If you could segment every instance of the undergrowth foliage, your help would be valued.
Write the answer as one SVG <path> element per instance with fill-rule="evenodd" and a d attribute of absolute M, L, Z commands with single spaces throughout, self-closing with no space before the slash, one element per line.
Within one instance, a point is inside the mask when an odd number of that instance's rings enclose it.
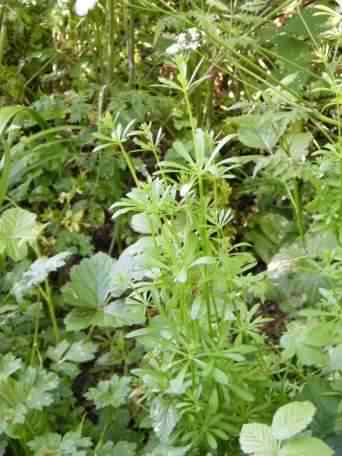
<path fill-rule="evenodd" d="M 69 1 L 0 0 L 0 267 L 1 283 L 0 330 L 0 455 L 73 456 L 219 456 L 247 454 L 253 456 L 338 456 L 342 451 L 341 406 L 342 326 L 342 133 L 341 114 L 342 92 L 342 4 L 340 0 L 146 1 L 83 0 Z"/>

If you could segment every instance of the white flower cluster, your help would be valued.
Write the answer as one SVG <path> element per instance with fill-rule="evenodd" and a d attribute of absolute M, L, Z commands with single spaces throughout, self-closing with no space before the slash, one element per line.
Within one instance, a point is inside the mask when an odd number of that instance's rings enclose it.
<path fill-rule="evenodd" d="M 94 8 L 96 6 L 97 0 L 76 0 L 75 7 L 75 11 L 78 16 L 86 16 L 90 10 Z"/>
<path fill-rule="evenodd" d="M 191 28 L 183 32 L 178 35 L 175 43 L 170 46 L 165 50 L 168 55 L 175 55 L 182 52 L 189 50 L 195 50 L 200 47 L 202 39 L 202 32 L 195 28 Z"/>

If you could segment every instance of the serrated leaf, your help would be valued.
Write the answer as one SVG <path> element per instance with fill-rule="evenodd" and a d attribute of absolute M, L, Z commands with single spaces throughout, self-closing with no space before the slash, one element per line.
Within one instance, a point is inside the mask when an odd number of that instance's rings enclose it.
<path fill-rule="evenodd" d="M 136 450 L 137 445 L 135 443 L 123 441 L 120 441 L 114 445 L 114 443 L 110 441 L 103 444 L 104 445 L 97 446 L 94 452 L 94 456 L 135 456 Z"/>
<path fill-rule="evenodd" d="M 312 420 L 314 416 L 316 409 L 314 405 L 310 402 L 306 401 L 304 402 L 292 402 L 278 409 L 273 418 L 272 425 L 272 433 L 274 438 L 278 440 L 286 440 L 305 430 Z"/>
<path fill-rule="evenodd" d="M 114 317 L 116 321 L 116 327 L 143 324 L 145 321 L 145 309 L 143 305 L 138 302 L 128 298 L 126 299 L 119 299 L 115 300 L 108 305 L 105 309 L 105 314 Z"/>
<path fill-rule="evenodd" d="M 16 425 L 25 423 L 27 417 L 31 410 L 41 410 L 51 404 L 54 400 L 53 391 L 58 387 L 58 378 L 55 374 L 48 372 L 43 369 L 38 369 L 30 367 L 25 370 L 21 369 L 18 378 L 10 377 L 0 383 L 0 407 L 1 411 L 0 430 L 0 434 L 4 433 L 10 436 L 15 435 Z"/>
<path fill-rule="evenodd" d="M 93 359 L 97 350 L 97 346 L 94 342 L 84 340 L 80 340 L 80 341 L 73 343 L 63 357 L 63 361 L 69 361 L 79 363 L 87 362 Z"/>
<path fill-rule="evenodd" d="M 126 403 L 128 396 L 130 392 L 130 387 L 131 377 L 120 377 L 114 374 L 111 379 L 106 381 L 102 381 L 94 388 L 90 388 L 86 395 L 87 399 L 94 401 L 97 409 L 99 409 L 110 406 L 116 408 L 117 408 Z"/>
<path fill-rule="evenodd" d="M 91 309 L 100 309 L 105 307 L 113 285 L 114 260 L 106 254 L 100 252 L 88 259 L 84 259 L 80 264 L 72 268 L 70 275 L 71 281 L 63 290 L 64 297 L 67 303 L 76 307 Z"/>
<path fill-rule="evenodd" d="M 67 258 L 72 254 L 69 252 L 63 252 L 49 258 L 42 257 L 32 263 L 28 271 L 24 273 L 19 281 L 13 287 L 12 291 L 18 301 L 22 300 L 23 296 L 31 289 L 45 281 L 50 273 L 55 271 L 64 266 Z"/>
<path fill-rule="evenodd" d="M 279 456 L 332 456 L 335 452 L 321 440 L 317 438 L 308 436 L 304 436 L 293 439 L 288 442 L 281 448 Z"/>
<path fill-rule="evenodd" d="M 10 257 L 15 261 L 19 261 L 23 259 L 27 256 L 28 249 L 28 245 L 32 245 L 36 240 L 41 229 L 41 225 L 36 222 L 36 215 L 19 208 L 13 208 L 15 209 L 10 209 L 4 212 L 0 218 L 0 253 L 4 253 Z"/>
<path fill-rule="evenodd" d="M 247 115 L 240 118 L 238 122 L 239 124 L 239 134 L 238 132 L 239 139 L 244 145 L 253 148 L 265 149 L 269 151 L 273 149 L 282 135 L 284 134 L 289 123 L 293 117 L 293 113 L 280 112 L 276 113 L 271 112 L 261 115 Z"/>
<path fill-rule="evenodd" d="M 272 435 L 272 431 L 270 427 L 264 424 L 254 423 L 243 425 L 240 434 L 240 446 L 243 452 L 257 456 L 277 456 L 277 444 L 275 440 Z"/>
<path fill-rule="evenodd" d="M 59 383 L 58 378 L 54 373 L 45 371 L 46 370 L 29 367 L 25 372 L 20 383 L 21 388 L 26 392 L 26 404 L 31 409 L 39 410 L 51 404 L 54 399 L 52 393 L 52 391 L 56 389 Z"/>
<path fill-rule="evenodd" d="M 18 370 L 22 368 L 23 364 L 21 360 L 17 358 L 15 358 L 13 354 L 9 353 L 1 357 L 0 364 L 0 382 L 1 382 L 5 380 Z"/>
<path fill-rule="evenodd" d="M 91 439 L 87 437 L 82 437 L 79 432 L 68 432 L 63 436 L 56 433 L 48 433 L 37 437 L 28 443 L 28 445 L 34 453 L 34 456 L 44 456 L 48 455 L 61 456 L 86 456 L 88 448 L 92 447 Z"/>
<path fill-rule="evenodd" d="M 70 305 L 76 308 L 66 317 L 65 321 L 68 331 L 77 331 L 88 328 L 89 326 L 110 327 L 116 327 L 120 326 L 115 316 L 109 312 L 106 311 L 112 300 L 112 291 L 116 288 L 115 279 L 115 260 L 103 253 L 98 253 L 88 259 L 83 260 L 79 265 L 74 267 L 71 271 L 71 281 L 63 289 L 64 300 Z"/>

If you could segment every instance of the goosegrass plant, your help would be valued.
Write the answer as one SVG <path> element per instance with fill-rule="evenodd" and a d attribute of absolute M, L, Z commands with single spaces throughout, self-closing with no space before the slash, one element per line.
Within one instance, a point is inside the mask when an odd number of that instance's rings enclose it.
<path fill-rule="evenodd" d="M 178 140 L 174 147 L 177 154 L 173 161 L 167 160 L 160 163 L 160 169 L 144 183 L 133 189 L 124 199 L 113 205 L 114 219 L 132 212 L 131 228 L 151 241 L 146 264 L 152 273 L 149 279 L 137 283 L 133 295 L 146 302 L 148 319 L 147 326 L 129 333 L 128 337 L 142 343 L 147 352 L 141 367 L 133 371 L 142 385 L 142 404 L 149 410 L 153 429 L 163 444 L 181 443 L 189 450 L 189 454 L 202 454 L 209 451 L 225 451 L 247 416 L 267 416 L 274 406 L 274 402 L 282 401 L 289 392 L 281 380 L 276 388 L 272 378 L 279 368 L 260 331 L 266 320 L 258 314 L 258 299 L 262 294 L 262 283 L 251 279 L 249 272 L 255 264 L 253 257 L 243 251 L 243 246 L 233 245 L 233 232 L 229 227 L 233 217 L 227 199 L 222 205 L 222 189 L 228 186 L 227 179 L 232 178 L 236 162 L 221 157 L 220 153 L 234 136 L 229 136 L 217 143 L 212 134 L 196 127 L 189 98 L 190 85 L 196 83 L 194 74 L 187 83 L 187 66 L 184 58 L 175 60 L 178 66 L 180 86 L 165 81 L 166 86 L 183 92 L 192 130 L 192 141 L 184 143 Z"/>

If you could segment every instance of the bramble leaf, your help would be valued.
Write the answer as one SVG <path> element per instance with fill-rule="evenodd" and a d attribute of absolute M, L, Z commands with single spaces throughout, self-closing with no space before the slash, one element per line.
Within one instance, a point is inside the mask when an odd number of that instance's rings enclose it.
<path fill-rule="evenodd" d="M 272 425 L 272 433 L 274 438 L 278 440 L 286 440 L 305 430 L 312 420 L 314 416 L 316 409 L 314 405 L 310 402 L 306 401 L 304 402 L 292 402 L 278 409 L 273 418 Z"/>
<path fill-rule="evenodd" d="M 270 427 L 266 425 L 257 423 L 253 423 L 249 424 L 245 424 L 242 428 L 240 435 L 240 444 L 242 451 L 248 454 L 252 454 L 256 456 L 276 456 L 277 452 L 277 444 L 275 440 L 272 435 L 272 431 Z"/>
<path fill-rule="evenodd" d="M 279 456 L 332 456 L 335 452 L 321 440 L 317 438 L 308 436 L 303 436 L 291 440 L 284 445 L 280 451 Z"/>

